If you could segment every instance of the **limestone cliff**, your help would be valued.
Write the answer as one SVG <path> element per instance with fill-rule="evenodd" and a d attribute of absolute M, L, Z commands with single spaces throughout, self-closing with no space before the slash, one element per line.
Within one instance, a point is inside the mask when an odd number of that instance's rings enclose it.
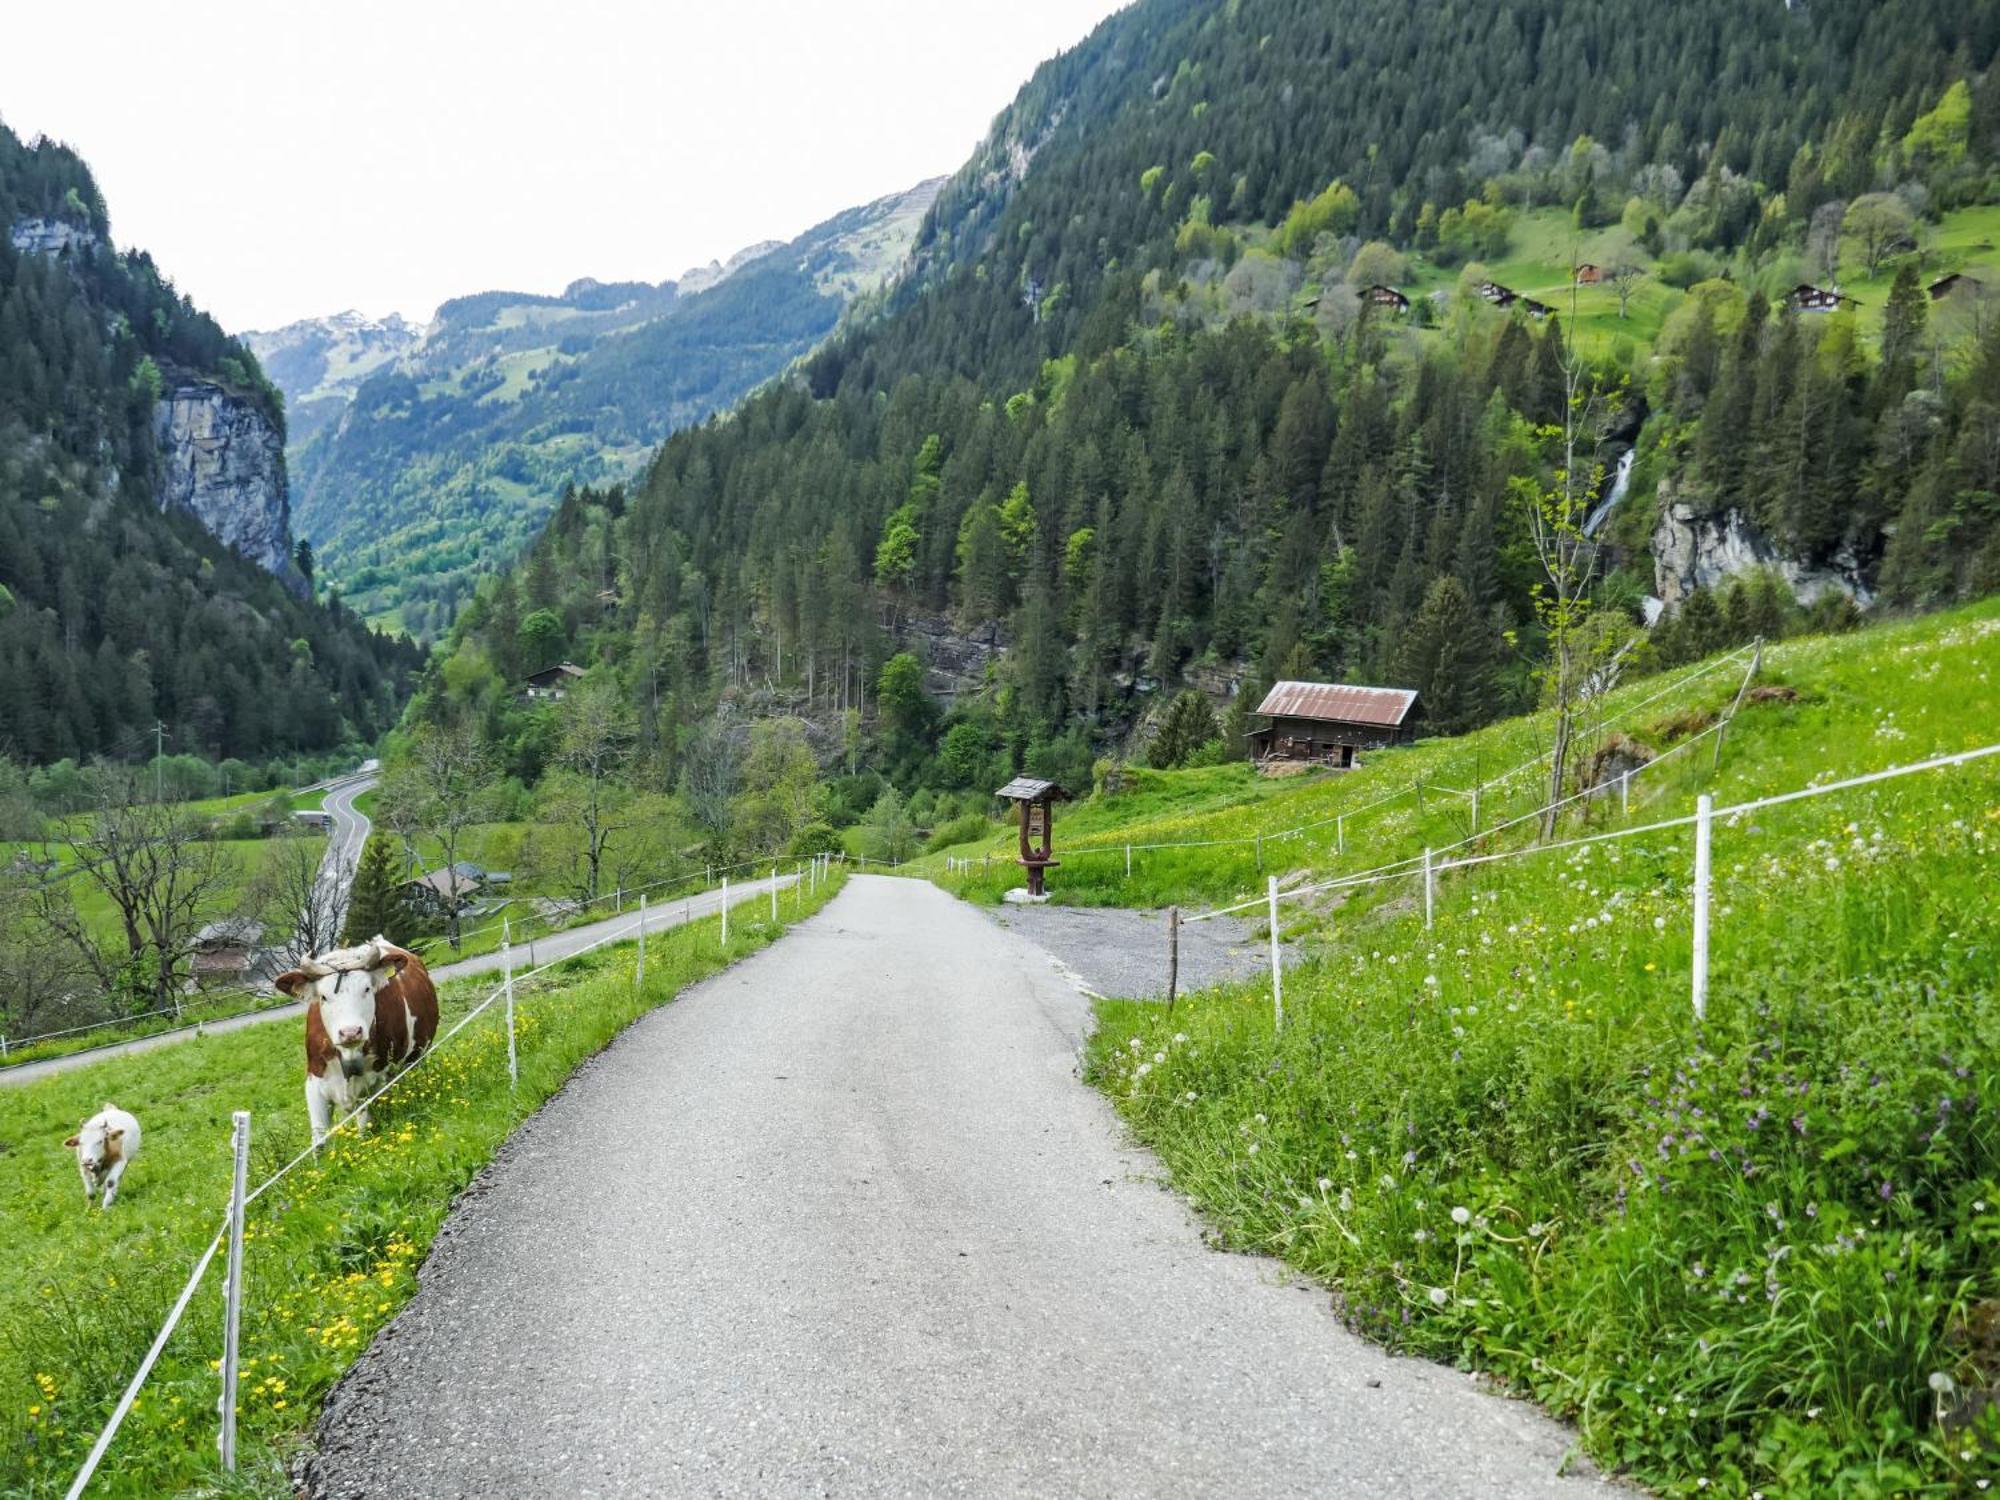
<path fill-rule="evenodd" d="M 298 581 L 291 560 L 291 531 L 283 441 L 261 409 L 218 384 L 185 375 L 172 382 L 156 407 L 155 424 L 163 461 L 159 500 L 162 509 L 177 510 L 195 517 L 211 534 L 269 571 L 296 585 Z"/>
<path fill-rule="evenodd" d="M 1809 605 L 1830 592 L 1845 593 L 1865 609 L 1873 600 L 1858 560 L 1845 548 L 1824 567 L 1811 566 L 1786 555 L 1738 508 L 1709 512 L 1676 497 L 1663 485 L 1659 517 L 1652 539 L 1656 595 L 1669 606 L 1676 606 L 1698 587 L 1714 588 L 1729 578 L 1756 569 L 1771 569 L 1781 576 L 1801 602 Z"/>

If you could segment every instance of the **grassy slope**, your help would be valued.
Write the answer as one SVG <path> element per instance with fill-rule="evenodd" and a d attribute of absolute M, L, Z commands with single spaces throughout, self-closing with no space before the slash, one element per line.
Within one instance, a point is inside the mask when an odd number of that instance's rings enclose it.
<path fill-rule="evenodd" d="M 1944 1434 L 1929 1375 L 1993 1384 L 1992 1354 L 1963 1333 L 2000 1306 L 2000 1014 L 1992 1006 L 2000 954 L 1992 856 L 2000 845 L 2000 766 L 1984 762 L 1764 811 L 1717 827 L 1713 990 L 1705 1026 L 1689 1013 L 1691 835 L 1684 828 L 1455 873 L 1440 882 L 1438 925 L 1426 932 L 1413 880 L 1286 912 L 1310 956 L 1286 985 L 1286 1027 L 1275 1035 L 1268 982 L 1205 993 L 1166 1018 L 1157 1005 L 1106 1002 L 1089 1069 L 1231 1243 L 1276 1253 L 1334 1285 L 1351 1319 L 1379 1338 L 1494 1372 L 1580 1422 L 1590 1451 L 1665 1490 L 1876 1493 L 1965 1483 L 1976 1446 Z M 1725 803 L 1971 747 L 2000 737 L 2000 602 L 1775 648 L 1764 675 L 1801 696 L 1745 709 L 1712 776 L 1707 743 L 1634 791 L 1634 822 L 1686 812 L 1697 789 Z M 1152 777 L 1138 794 L 1076 809 L 1057 828 L 1099 839 L 1212 836 L 1296 826 L 1425 773 L 1456 786 L 1518 759 L 1534 729 L 1519 722 L 1385 756 L 1350 778 L 1251 785 L 1226 769 Z M 1069 900 L 1198 903 L 1251 892 L 1254 851 L 1228 848 L 1138 856 L 1128 885 L 1120 857 L 1066 863 L 1053 884 Z M 1448 840 L 1455 816 L 1394 803 L 1350 828 L 1346 862 L 1303 840 L 1265 846 L 1272 870 L 1356 868 Z M 1717 707 L 1735 687 L 1720 671 L 1683 695 L 1692 706 Z M 1673 698 L 1638 717 L 1643 727 L 1682 705 Z M 981 897 L 1015 876 L 970 880 Z"/>
<path fill-rule="evenodd" d="M 9 1250 L 0 1269 L 0 1493 L 59 1494 L 219 1221 L 227 1190 L 229 1111 L 247 1107 L 255 1117 L 252 1180 L 260 1180 L 306 1144 L 296 1026 L 276 1025 L 205 1039 L 0 1093 L 0 1207 Z M 634 994 L 630 945 L 571 962 L 520 996 L 520 1088 L 510 1096 L 498 1008 L 474 1023 L 377 1110 L 371 1135 L 337 1144 L 319 1166 L 301 1170 L 253 1207 L 247 1238 L 241 1443 L 248 1490 L 289 1494 L 280 1466 L 314 1419 L 324 1392 L 415 1289 L 415 1273 L 453 1198 L 517 1124 L 626 1024 L 706 974 L 769 943 L 796 914 L 788 900 L 775 927 L 758 907 L 737 912 L 724 954 L 713 918 L 648 940 L 646 989 Z M 108 1457 L 93 1493 L 158 1496 L 213 1483 L 220 1266 L 215 1266 Z M 108 1097 L 136 1113 L 146 1135 L 119 1202 L 109 1214 L 86 1213 L 65 1136 Z M 446 1025 L 487 991 L 471 984 L 447 988 Z M 838 889 L 839 877 L 804 905 L 808 914 Z"/>

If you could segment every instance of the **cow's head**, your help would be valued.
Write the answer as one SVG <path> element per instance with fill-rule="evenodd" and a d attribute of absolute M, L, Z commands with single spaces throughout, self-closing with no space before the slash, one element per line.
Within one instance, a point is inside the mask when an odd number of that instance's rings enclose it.
<path fill-rule="evenodd" d="M 377 994 L 400 974 L 412 955 L 379 937 L 370 942 L 302 961 L 300 967 L 279 975 L 273 983 L 286 994 L 318 1005 L 321 1023 L 345 1074 L 353 1078 L 366 1070 L 365 1052 L 375 1024 Z"/>
<path fill-rule="evenodd" d="M 77 1152 L 80 1165 L 94 1178 L 101 1178 L 120 1157 L 125 1132 L 122 1126 L 113 1127 L 107 1115 L 112 1106 L 107 1104 L 106 1111 L 86 1120 L 78 1134 L 67 1139 L 64 1144 Z"/>

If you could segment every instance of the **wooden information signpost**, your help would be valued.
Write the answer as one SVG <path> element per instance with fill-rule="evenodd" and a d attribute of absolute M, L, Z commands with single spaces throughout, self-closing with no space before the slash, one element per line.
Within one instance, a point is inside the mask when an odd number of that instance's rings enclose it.
<path fill-rule="evenodd" d="M 999 790 L 995 795 L 1016 804 L 1019 814 L 1019 862 L 1027 872 L 1028 892 L 1032 899 L 1045 896 L 1045 872 L 1061 863 L 1052 857 L 1052 823 L 1054 802 L 1067 799 L 1067 794 L 1054 782 L 1019 776 Z"/>

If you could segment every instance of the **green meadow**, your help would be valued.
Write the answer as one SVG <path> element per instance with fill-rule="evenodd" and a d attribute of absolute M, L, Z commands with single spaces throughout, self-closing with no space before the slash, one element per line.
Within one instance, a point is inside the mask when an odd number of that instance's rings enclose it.
<path fill-rule="evenodd" d="M 497 1005 L 442 1045 L 374 1110 L 368 1135 L 343 1134 L 254 1203 L 247 1221 L 238 1476 L 220 1476 L 215 1451 L 222 1266 L 214 1264 L 103 1464 L 91 1493 L 147 1497 L 183 1493 L 290 1494 L 283 1466 L 310 1428 L 326 1391 L 415 1289 L 416 1272 L 453 1199 L 516 1127 L 629 1022 L 676 997 L 686 986 L 765 945 L 838 892 L 842 873 L 815 893 L 782 903 L 777 923 L 755 904 L 734 913 L 725 950 L 714 918 L 648 937 L 644 986 L 635 985 L 633 945 L 616 945 L 564 963 L 518 990 L 519 1087 L 509 1090 L 503 1013 Z M 300 1027 L 278 1022 L 92 1066 L 0 1094 L 0 1210 L 8 1245 L 0 1284 L 0 1494 L 61 1495 L 202 1252 L 222 1223 L 230 1169 L 230 1112 L 253 1113 L 252 1183 L 263 1181 L 307 1146 Z M 144 1142 L 109 1213 L 85 1208 L 73 1156 L 60 1142 L 108 1099 L 139 1117 Z M 440 1036 L 490 992 L 490 979 L 446 986 Z"/>

